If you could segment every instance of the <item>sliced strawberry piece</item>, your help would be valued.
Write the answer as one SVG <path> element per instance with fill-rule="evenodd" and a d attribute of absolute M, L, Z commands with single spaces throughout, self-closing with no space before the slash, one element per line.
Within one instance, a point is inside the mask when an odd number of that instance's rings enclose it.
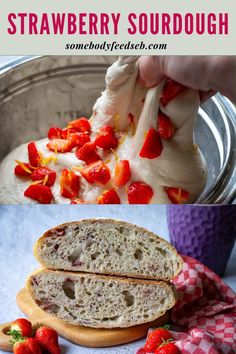
<path fill-rule="evenodd" d="M 171 139 L 173 137 L 175 130 L 170 118 L 160 111 L 158 113 L 158 133 L 161 138 L 167 140 Z"/>
<path fill-rule="evenodd" d="M 87 164 L 100 160 L 100 156 L 97 154 L 95 144 L 92 142 L 87 142 L 89 143 L 85 143 L 82 147 L 76 149 L 75 154 L 78 159 L 83 161 L 87 163 Z"/>
<path fill-rule="evenodd" d="M 131 178 L 131 174 L 130 165 L 128 160 L 121 160 L 116 164 L 115 171 L 115 184 L 117 187 L 121 187 L 125 185 L 130 179 Z"/>
<path fill-rule="evenodd" d="M 114 189 L 110 189 L 112 190 L 104 191 L 103 194 L 98 199 L 98 204 L 121 204 L 120 199 L 117 193 Z"/>
<path fill-rule="evenodd" d="M 40 166 L 40 162 L 41 158 L 36 146 L 35 142 L 30 142 L 28 145 L 28 157 L 30 165 L 30 166 L 34 167 L 38 167 Z"/>
<path fill-rule="evenodd" d="M 16 160 L 17 164 L 15 167 L 14 171 L 15 175 L 20 176 L 25 176 L 29 177 L 31 175 L 32 171 L 32 169 L 29 163 L 22 162 L 18 161 L 17 162 Z"/>
<path fill-rule="evenodd" d="M 55 152 L 59 152 L 64 153 L 69 152 L 73 149 L 73 145 L 70 140 L 64 139 L 54 139 L 48 143 L 47 146 L 48 149 Z"/>
<path fill-rule="evenodd" d="M 76 133 L 76 130 L 71 128 L 65 128 L 67 129 L 63 129 L 61 133 L 61 138 L 64 139 L 70 140 L 69 139 L 69 138 L 72 133 Z"/>
<path fill-rule="evenodd" d="M 72 128 L 79 132 L 85 132 L 90 133 L 91 129 L 90 123 L 88 119 L 83 117 L 80 118 L 69 122 L 68 127 L 71 128 Z"/>
<path fill-rule="evenodd" d="M 38 185 L 30 185 L 26 190 L 24 193 L 24 197 L 25 196 L 32 199 L 37 201 L 42 204 L 50 204 L 51 201 L 53 197 L 51 190 L 48 186 L 40 184 L 36 184 Z"/>
<path fill-rule="evenodd" d="M 92 163 L 80 170 L 81 175 L 85 178 L 87 182 L 91 184 L 96 183 L 100 183 L 104 185 L 107 184 L 111 177 L 110 171 L 108 167 L 103 161 L 100 160 L 93 163 Z"/>
<path fill-rule="evenodd" d="M 68 138 L 71 142 L 74 148 L 75 147 L 82 147 L 85 143 L 90 142 L 90 138 L 88 134 L 87 133 L 83 133 L 77 132 L 75 133 L 71 133 Z"/>
<path fill-rule="evenodd" d="M 114 130 L 111 126 L 106 126 L 102 128 L 101 128 L 95 139 L 94 144 L 98 147 L 103 148 L 101 149 L 107 150 L 116 148 L 118 144 L 118 140 L 115 135 Z"/>
<path fill-rule="evenodd" d="M 18 318 L 18 319 L 14 321 L 10 328 L 10 333 L 13 331 L 17 331 L 23 337 L 31 337 L 32 333 L 32 324 L 27 319 L 23 318 Z"/>
<path fill-rule="evenodd" d="M 67 169 L 63 169 L 62 172 L 60 179 L 61 195 L 66 198 L 71 199 L 76 198 L 78 195 L 80 187 L 80 177 L 74 173 L 74 172 Z"/>
<path fill-rule="evenodd" d="M 186 88 L 186 87 L 170 79 L 167 79 L 160 98 L 160 102 L 164 107 L 179 94 L 185 90 Z"/>
<path fill-rule="evenodd" d="M 62 138 L 62 129 L 57 127 L 51 127 L 48 132 L 48 137 L 50 140 L 54 139 L 58 139 Z"/>
<path fill-rule="evenodd" d="M 54 184 L 56 177 L 56 172 L 49 168 L 45 166 L 46 167 L 40 167 L 34 170 L 34 171 L 31 175 L 31 179 L 34 181 L 44 180 L 47 175 L 48 178 L 46 184 L 46 185 L 51 186 Z"/>
<path fill-rule="evenodd" d="M 162 143 L 158 133 L 154 128 L 150 128 L 147 134 L 143 145 L 139 155 L 141 156 L 139 157 L 153 159 L 159 157 L 163 149 Z"/>
<path fill-rule="evenodd" d="M 174 204 L 181 204 L 187 201 L 189 197 L 189 192 L 184 190 L 180 188 L 168 187 L 164 187 L 164 189 L 167 194 L 170 201 Z"/>
<path fill-rule="evenodd" d="M 127 195 L 128 193 L 128 200 L 129 204 L 149 204 L 154 194 L 152 188 L 148 185 L 143 182 L 133 182 L 128 188 Z"/>
<path fill-rule="evenodd" d="M 74 198 L 71 202 L 71 204 L 84 204 L 85 202 L 80 198 Z"/>

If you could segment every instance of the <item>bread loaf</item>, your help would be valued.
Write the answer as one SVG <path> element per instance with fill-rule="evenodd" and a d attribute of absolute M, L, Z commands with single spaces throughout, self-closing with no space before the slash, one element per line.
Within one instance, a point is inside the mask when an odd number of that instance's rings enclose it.
<path fill-rule="evenodd" d="M 57 269 L 71 271 L 87 272 L 91 273 L 124 276 L 139 278 L 166 280 L 168 281 L 180 272 L 182 265 L 182 260 L 175 250 L 168 242 L 143 228 L 137 226 L 126 222 L 109 219 L 89 219 L 76 222 L 66 223 L 49 230 L 39 239 L 35 246 L 35 255 L 39 262 L 45 267 L 52 269 Z"/>
<path fill-rule="evenodd" d="M 27 288 L 33 299 L 42 310 L 63 320 L 72 324 L 100 328 L 128 327 L 152 321 L 156 319 L 162 315 L 175 304 L 175 295 L 173 287 L 168 283 L 161 281 L 146 280 L 97 275 L 85 273 L 78 273 L 40 269 L 28 277 Z"/>

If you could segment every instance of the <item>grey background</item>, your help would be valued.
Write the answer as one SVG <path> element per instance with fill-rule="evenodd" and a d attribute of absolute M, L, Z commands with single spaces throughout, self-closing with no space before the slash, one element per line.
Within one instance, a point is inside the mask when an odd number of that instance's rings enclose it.
<path fill-rule="evenodd" d="M 164 238 L 168 239 L 168 232 L 166 220 L 166 207 L 161 205 L 138 206 L 131 206 L 127 205 L 117 206 L 107 205 L 102 206 L 90 205 L 66 205 L 51 205 L 47 206 L 37 205 L 13 205 L 9 206 L 0 206 L 0 323 L 8 322 L 18 317 L 22 317 L 22 313 L 18 308 L 15 301 L 15 295 L 24 285 L 27 275 L 39 265 L 34 258 L 32 250 L 36 239 L 47 229 L 60 223 L 91 217 L 111 217 L 121 219 L 135 223 L 145 227 L 155 232 Z M 84 353 L 88 354 L 107 353 L 111 354 L 120 353 L 135 353 L 136 349 L 142 346 L 143 341 L 141 340 L 131 344 L 113 348 L 101 349 L 95 349 L 79 347 L 72 344 L 61 338 L 60 342 L 63 348 L 63 354 L 67 353 L 71 354 Z M 236 248 L 234 248 L 224 279 L 236 291 Z"/>

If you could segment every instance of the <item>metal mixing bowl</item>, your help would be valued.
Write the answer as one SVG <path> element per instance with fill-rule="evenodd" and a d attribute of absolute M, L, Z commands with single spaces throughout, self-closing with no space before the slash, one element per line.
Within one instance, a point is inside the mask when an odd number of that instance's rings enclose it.
<path fill-rule="evenodd" d="M 107 67 L 117 58 L 113 56 L 48 56 L 43 57 L 23 57 L 12 61 L 0 69 L 0 134 L 1 138 L 0 149 L 0 160 L 15 147 L 30 140 L 45 137 L 50 126 L 55 125 L 63 126 L 68 121 L 82 115 L 90 116 L 94 102 L 104 88 L 104 78 Z M 207 186 L 197 202 L 203 204 L 228 204 L 233 202 L 236 197 L 236 111 L 234 105 L 222 95 L 218 94 L 201 106 L 195 130 L 195 138 L 206 161 L 208 169 L 208 177 Z"/>

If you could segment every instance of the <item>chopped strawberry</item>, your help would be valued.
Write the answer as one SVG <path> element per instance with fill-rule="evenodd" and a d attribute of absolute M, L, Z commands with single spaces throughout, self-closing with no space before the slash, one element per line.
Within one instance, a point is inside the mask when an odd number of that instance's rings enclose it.
<path fill-rule="evenodd" d="M 100 160 L 100 156 L 97 154 L 96 149 L 96 148 L 93 142 L 87 142 L 89 143 L 85 143 L 82 147 L 78 147 L 75 152 L 75 154 L 78 159 L 83 161 L 87 163 L 87 164 Z"/>
<path fill-rule="evenodd" d="M 34 167 L 38 167 L 40 166 L 40 162 L 41 158 L 36 146 L 35 142 L 30 142 L 28 145 L 28 157 L 30 165 L 30 166 Z"/>
<path fill-rule="evenodd" d="M 56 177 L 56 172 L 49 168 L 45 166 L 44 167 L 40 167 L 34 170 L 34 171 L 31 175 L 31 179 L 34 181 L 44 180 L 47 175 L 47 180 L 46 185 L 50 186 L 49 187 L 53 185 L 55 181 Z"/>
<path fill-rule="evenodd" d="M 80 198 L 74 198 L 71 202 L 71 204 L 84 204 L 85 202 Z"/>
<path fill-rule="evenodd" d="M 167 79 L 160 98 L 160 103 L 164 106 L 165 106 L 179 94 L 185 90 L 186 88 L 186 87 L 170 79 Z"/>
<path fill-rule="evenodd" d="M 130 179 L 131 178 L 131 174 L 130 165 L 128 160 L 119 160 L 121 161 L 117 162 L 115 169 L 115 183 L 117 187 L 121 187 L 125 185 Z"/>
<path fill-rule="evenodd" d="M 76 130 L 71 128 L 65 128 L 67 129 L 63 129 L 61 133 L 61 138 L 63 139 L 67 139 L 68 141 L 71 134 L 76 132 Z"/>
<path fill-rule="evenodd" d="M 143 182 L 133 182 L 128 188 L 127 195 L 128 193 L 128 200 L 129 204 L 149 204 L 153 196 L 153 191 L 151 187 Z"/>
<path fill-rule="evenodd" d="M 27 338 L 26 340 L 22 339 L 14 344 L 13 349 L 14 354 L 42 354 L 41 347 L 40 349 L 40 345 L 38 342 L 35 338 Z"/>
<path fill-rule="evenodd" d="M 160 111 L 158 113 L 158 133 L 161 138 L 167 140 L 172 138 L 174 134 L 175 130 L 170 118 Z"/>
<path fill-rule="evenodd" d="M 88 134 L 87 133 L 83 133 L 77 132 L 76 133 L 72 133 L 70 134 L 68 139 L 70 140 L 74 148 L 75 147 L 82 147 L 85 143 L 90 142 L 90 138 Z"/>
<path fill-rule="evenodd" d="M 15 175 L 20 176 L 25 176 L 29 177 L 31 175 L 32 171 L 32 169 L 29 163 L 28 163 L 17 161 L 17 165 L 15 167 L 14 171 Z"/>
<path fill-rule="evenodd" d="M 94 162 L 85 167 L 80 170 L 81 175 L 85 178 L 87 182 L 91 184 L 96 183 L 100 183 L 104 185 L 107 184 L 111 177 L 110 171 L 108 167 L 103 161 L 99 160 L 99 161 Z"/>
<path fill-rule="evenodd" d="M 116 148 L 118 144 L 118 140 L 115 135 L 114 130 L 111 126 L 106 126 L 102 128 L 101 128 L 95 139 L 94 144 L 98 147 L 103 148 L 101 149 L 107 150 Z"/>
<path fill-rule="evenodd" d="M 174 204 L 181 204 L 187 201 L 189 197 L 189 192 L 184 190 L 180 188 L 166 187 L 164 187 L 164 189 L 167 194 L 170 201 Z"/>
<path fill-rule="evenodd" d="M 26 190 L 24 193 L 24 197 L 25 196 L 32 199 L 37 201 L 42 204 L 50 204 L 51 201 L 53 197 L 51 190 L 48 186 L 40 184 L 35 184 L 37 185 L 30 185 Z"/>
<path fill-rule="evenodd" d="M 50 140 L 54 139 L 58 139 L 62 138 L 62 129 L 57 127 L 51 127 L 48 132 L 48 137 Z"/>
<path fill-rule="evenodd" d="M 23 337 L 30 337 L 32 334 L 32 324 L 27 319 L 23 318 L 19 318 L 15 320 L 12 325 L 11 325 L 9 334 L 13 334 L 12 331 L 17 331 Z"/>
<path fill-rule="evenodd" d="M 141 150 L 139 154 L 141 156 L 139 157 L 153 159 L 159 157 L 161 153 L 163 148 L 162 143 L 160 137 L 158 133 L 154 128 L 150 128 L 147 134 L 143 145 Z"/>
<path fill-rule="evenodd" d="M 91 129 L 90 123 L 88 119 L 83 117 L 80 118 L 69 122 L 68 127 L 71 128 L 72 128 L 79 132 L 85 132 L 90 133 Z"/>
<path fill-rule="evenodd" d="M 170 339 L 171 338 L 171 334 L 167 329 L 163 328 L 157 328 L 157 329 L 153 331 L 149 334 L 145 344 L 143 348 L 144 349 L 146 353 L 153 353 L 155 350 L 157 348 L 166 341 Z"/>
<path fill-rule="evenodd" d="M 55 152 L 60 152 L 62 153 L 69 152 L 73 149 L 73 145 L 70 140 L 64 139 L 54 139 L 48 143 L 47 146 L 48 149 Z"/>
<path fill-rule="evenodd" d="M 154 354 L 180 354 L 180 350 L 178 348 L 174 343 L 170 342 L 165 344 L 164 344 L 159 347 L 155 350 Z"/>
<path fill-rule="evenodd" d="M 61 350 L 58 343 L 58 336 L 57 332 L 53 329 L 45 326 L 42 326 L 36 330 L 35 337 L 35 338 L 39 343 L 43 350 L 49 354 L 61 354 Z"/>
<path fill-rule="evenodd" d="M 98 204 L 121 204 L 120 199 L 117 193 L 114 189 L 110 189 L 112 190 L 104 191 L 103 194 L 98 199 Z"/>
<path fill-rule="evenodd" d="M 62 172 L 60 179 L 61 195 L 66 198 L 71 199 L 76 198 L 78 195 L 80 187 L 80 177 L 74 173 L 74 172 L 67 169 L 63 169 Z"/>

